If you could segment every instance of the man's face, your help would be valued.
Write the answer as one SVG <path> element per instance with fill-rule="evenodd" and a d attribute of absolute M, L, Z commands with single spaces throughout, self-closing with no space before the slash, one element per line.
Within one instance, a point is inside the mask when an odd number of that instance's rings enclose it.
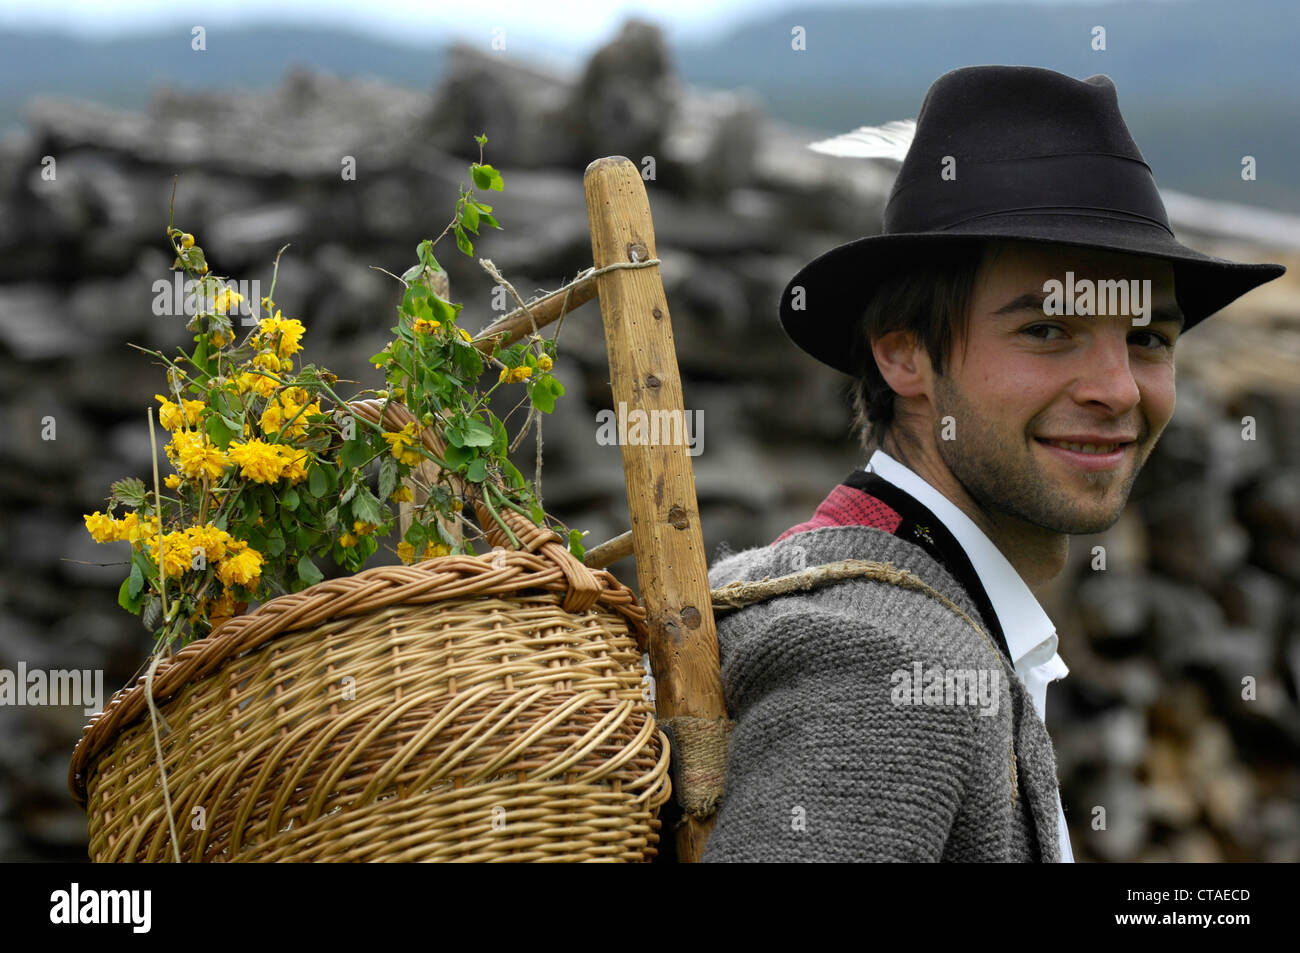
<path fill-rule="evenodd" d="M 987 259 L 973 291 L 966 348 L 957 343 L 944 375 L 935 379 L 935 443 L 940 457 L 976 503 L 996 516 L 1010 516 L 1064 535 L 1102 532 L 1118 520 L 1138 473 L 1175 410 L 1174 342 L 1180 330 L 1175 299 L 1172 264 L 1158 260 L 1070 247 L 1007 242 L 990 266 Z M 1077 293 L 1080 281 L 1127 280 L 1150 279 L 1149 324 L 1134 326 L 1135 302 L 1122 314 L 1044 314 L 1045 282 L 1052 279 L 1065 283 L 1071 270 Z M 1060 443 L 1107 445 L 1100 454 L 1097 446 L 1069 449 Z M 956 423 L 944 440 L 944 417 L 949 414 Z"/>

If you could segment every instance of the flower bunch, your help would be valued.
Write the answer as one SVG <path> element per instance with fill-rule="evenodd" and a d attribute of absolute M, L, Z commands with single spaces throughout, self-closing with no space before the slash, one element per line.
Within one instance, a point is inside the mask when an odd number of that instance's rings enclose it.
<path fill-rule="evenodd" d="M 403 562 L 475 550 L 471 538 L 446 530 L 464 522 L 456 484 L 481 483 L 484 507 L 513 539 L 498 513 L 509 506 L 543 526 L 549 521 L 533 488 L 507 458 L 506 426 L 486 406 L 489 397 L 501 384 L 523 382 L 534 411 L 550 414 L 563 388 L 552 375 L 556 343 L 536 336 L 507 348 L 478 341 L 456 323 L 461 308 L 434 291 L 441 268 L 431 251 L 438 240 L 452 232 L 461 251 L 472 255 L 471 235 L 482 225 L 499 228 L 488 207 L 462 188 L 454 219 L 437 239 L 419 243 L 417 264 L 406 272 L 394 339 L 371 361 L 384 369 L 387 387 L 358 394 L 406 404 L 423 426 L 438 426 L 447 444 L 443 458 L 430 453 L 414 423 L 392 434 L 358 415 L 335 393 L 336 375 L 301 360 L 306 324 L 284 315 L 273 299 L 279 256 L 268 295 L 251 302 L 228 280 L 214 274 L 193 235 L 171 226 L 166 234 L 175 256 L 173 268 L 188 275 L 194 294 L 193 345 L 172 356 L 145 350 L 166 365 L 167 392 L 158 394 L 157 422 L 167 435 L 164 451 L 173 471 L 152 488 L 133 478 L 114 483 L 107 512 L 86 514 L 85 527 L 97 542 L 125 542 L 131 546 L 130 571 L 118 594 L 121 606 L 159 622 L 162 642 L 189 642 L 256 600 L 302 589 L 325 578 L 315 559 L 328 558 L 347 572 L 359 571 L 396 526 L 398 504 L 413 503 L 413 519 L 394 550 Z M 479 188 L 501 190 L 501 174 L 481 161 L 470 166 L 472 179 Z M 487 360 L 503 367 L 495 385 L 481 394 L 477 386 Z M 568 531 L 571 551 L 582 556 L 581 533 Z M 237 344 L 236 324 L 247 333 Z"/>

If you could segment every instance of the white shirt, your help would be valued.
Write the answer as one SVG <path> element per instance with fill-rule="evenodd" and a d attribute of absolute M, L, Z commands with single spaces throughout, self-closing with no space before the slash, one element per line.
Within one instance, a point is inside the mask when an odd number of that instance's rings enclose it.
<path fill-rule="evenodd" d="M 1058 638 L 1054 625 L 1022 579 L 996 546 L 966 514 L 916 473 L 881 450 L 876 450 L 865 468 L 907 493 L 932 512 L 952 534 L 969 559 L 985 589 L 1003 631 L 1015 670 L 1027 688 L 1039 717 L 1045 721 L 1047 683 L 1067 676 L 1069 670 L 1057 652 Z M 1059 843 L 1062 862 L 1074 862 L 1068 832 L 1058 791 L 1057 795 Z"/>

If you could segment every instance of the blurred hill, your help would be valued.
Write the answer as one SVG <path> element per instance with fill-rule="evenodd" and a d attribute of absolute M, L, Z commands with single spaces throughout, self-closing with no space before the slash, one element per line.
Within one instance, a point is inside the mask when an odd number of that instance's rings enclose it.
<path fill-rule="evenodd" d="M 1300 82 L 1295 64 L 1296 8 L 1292 0 L 1173 0 L 1147 3 L 1086 3 L 1066 6 L 995 3 L 950 7 L 793 8 L 788 12 L 755 19 L 732 31 L 685 39 L 672 50 L 675 72 L 683 81 L 706 88 L 749 88 L 767 116 L 828 133 L 915 115 L 928 84 L 950 68 L 983 63 L 1036 64 L 1080 77 L 1105 72 L 1115 80 L 1126 119 L 1162 186 L 1217 199 L 1300 212 L 1300 181 L 1281 157 L 1300 155 L 1300 123 L 1295 121 Z M 157 89 L 268 88 L 280 82 L 287 62 L 347 77 L 371 76 L 407 88 L 430 90 L 443 70 L 446 46 L 416 47 L 329 29 L 263 25 L 211 33 L 205 54 L 191 52 L 188 25 L 146 36 L 90 41 L 53 33 L 0 33 L 0 132 L 19 128 L 30 95 L 82 96 L 109 105 L 141 110 Z M 1242 182 L 1239 172 L 1242 155 L 1259 160 L 1258 181 Z M 807 50 L 795 54 L 789 44 L 792 25 L 806 28 Z M 1093 52 L 1089 41 L 1097 24 L 1106 28 L 1107 50 Z"/>

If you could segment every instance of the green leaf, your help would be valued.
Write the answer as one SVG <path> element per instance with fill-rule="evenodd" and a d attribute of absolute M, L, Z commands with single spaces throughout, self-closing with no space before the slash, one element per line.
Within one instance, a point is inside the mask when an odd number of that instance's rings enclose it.
<path fill-rule="evenodd" d="M 276 527 L 268 538 L 267 545 L 267 550 L 272 557 L 277 557 L 283 554 L 287 546 L 281 527 Z"/>
<path fill-rule="evenodd" d="M 351 502 L 352 511 L 357 520 L 368 523 L 381 524 L 385 521 L 380 502 L 371 492 L 368 487 L 362 484 L 358 484 L 357 491 Z"/>
<path fill-rule="evenodd" d="M 481 376 L 483 368 L 483 361 L 480 353 L 477 348 L 461 340 L 457 334 L 457 339 L 463 346 L 456 349 L 454 360 L 455 365 L 465 376 L 469 381 L 476 381 Z"/>
<path fill-rule="evenodd" d="M 143 598 L 139 595 L 132 597 L 129 592 L 130 583 L 130 579 L 124 580 L 119 588 L 118 599 L 119 605 L 126 610 L 135 614 L 139 614 Z"/>
<path fill-rule="evenodd" d="M 551 414 L 554 410 L 557 394 L 555 386 L 559 386 L 559 393 L 563 393 L 563 388 L 555 378 L 547 376 L 538 380 L 531 385 L 529 395 L 532 403 L 536 408 L 544 413 Z"/>
<path fill-rule="evenodd" d="M 463 207 L 460 217 L 461 224 L 469 231 L 477 234 L 479 221 L 479 211 L 472 203 L 466 202 Z"/>
<path fill-rule="evenodd" d="M 111 486 L 112 500 L 123 503 L 134 508 L 138 508 L 146 505 L 147 491 L 143 481 L 138 478 L 127 478 L 114 482 Z"/>
<path fill-rule="evenodd" d="M 304 553 L 299 559 L 297 563 L 298 578 L 308 585 L 313 585 L 323 580 L 324 576 L 320 569 L 317 567 L 308 554 Z"/>
<path fill-rule="evenodd" d="M 582 560 L 585 554 L 585 548 L 581 542 L 581 538 L 586 534 L 583 532 L 575 529 L 570 531 L 568 538 L 568 544 L 570 553 L 578 560 Z"/>
<path fill-rule="evenodd" d="M 470 168 L 475 184 L 478 188 L 495 190 L 499 191 L 503 190 L 503 180 L 498 171 L 489 164 L 476 164 Z"/>
<path fill-rule="evenodd" d="M 292 511 L 297 509 L 300 499 L 296 489 L 290 486 L 283 493 L 281 497 L 281 505 L 286 509 Z"/>
<path fill-rule="evenodd" d="M 522 474 L 512 462 L 507 459 L 503 459 L 501 464 L 503 469 L 507 476 L 507 486 L 514 488 L 522 488 L 526 482 Z"/>
<path fill-rule="evenodd" d="M 453 305 L 435 293 L 431 293 L 428 298 L 433 318 L 444 323 L 453 323 L 459 311 L 459 307 Z"/>
<path fill-rule="evenodd" d="M 353 470 L 361 467 L 371 458 L 371 448 L 365 439 L 358 437 L 343 443 L 339 456 L 340 466 L 343 470 Z"/>
<path fill-rule="evenodd" d="M 486 462 L 480 457 L 472 461 L 467 470 L 466 475 L 466 479 L 471 482 L 482 482 L 485 478 L 487 473 Z"/>
<path fill-rule="evenodd" d="M 492 446 L 492 453 L 499 457 L 504 457 L 507 452 L 508 446 L 508 435 L 505 427 L 502 421 L 494 415 L 491 419 L 494 438 Z"/>
<path fill-rule="evenodd" d="M 130 574 L 127 581 L 128 587 L 128 595 L 133 600 L 137 600 L 141 593 L 144 587 L 144 576 L 138 563 L 133 560 L 131 566 Z"/>
<path fill-rule="evenodd" d="M 413 521 L 404 536 L 404 540 L 409 543 L 415 548 L 417 553 L 422 553 L 425 544 L 427 540 L 427 530 L 422 524 L 417 521 Z"/>
<path fill-rule="evenodd" d="M 477 418 L 471 417 L 466 421 L 463 436 L 465 446 L 478 447 L 492 447 L 494 442 L 494 434 L 490 428 Z"/>
<path fill-rule="evenodd" d="M 309 469 L 308 482 L 308 489 L 312 496 L 318 499 L 323 497 L 328 491 L 328 485 L 329 481 L 324 469 L 318 465 L 314 465 Z"/>
<path fill-rule="evenodd" d="M 300 526 L 294 534 L 294 540 L 296 547 L 299 552 L 306 553 L 320 538 L 323 535 L 306 526 Z M 337 510 L 332 511 L 337 517 Z"/>
<path fill-rule="evenodd" d="M 534 501 L 529 506 L 530 514 L 534 522 L 539 525 L 544 525 L 545 519 L 545 514 L 543 509 L 539 504 Z"/>
<path fill-rule="evenodd" d="M 442 272 L 441 267 L 432 253 L 433 243 L 431 239 L 424 239 L 417 247 L 417 256 L 421 263 L 436 272 Z"/>
<path fill-rule="evenodd" d="M 457 246 L 466 256 L 472 256 L 473 252 L 473 247 L 472 243 L 465 234 L 464 230 L 459 225 L 454 230 Z"/>
<path fill-rule="evenodd" d="M 484 213 L 480 217 L 481 223 L 497 229 L 502 229 L 502 227 L 492 215 Z"/>
<path fill-rule="evenodd" d="M 396 489 L 399 477 L 399 464 L 396 458 L 390 455 L 385 457 L 381 463 L 379 481 L 379 498 L 386 500 Z"/>
<path fill-rule="evenodd" d="M 241 427 L 233 426 L 224 418 L 215 414 L 209 414 L 205 421 L 205 429 L 211 442 L 221 450 L 225 450 L 229 444 L 241 431 Z"/>
<path fill-rule="evenodd" d="M 474 457 L 474 451 L 461 445 L 457 446 L 447 446 L 444 458 L 451 468 L 456 469 Z"/>

